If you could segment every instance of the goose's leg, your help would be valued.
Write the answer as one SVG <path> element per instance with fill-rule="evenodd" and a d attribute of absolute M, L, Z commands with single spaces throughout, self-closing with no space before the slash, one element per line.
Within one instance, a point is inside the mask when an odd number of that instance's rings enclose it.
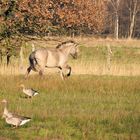
<path fill-rule="evenodd" d="M 12 129 L 18 128 L 16 126 L 12 125 L 11 124 Z"/>
<path fill-rule="evenodd" d="M 15 128 L 18 128 L 18 125 L 16 125 Z"/>

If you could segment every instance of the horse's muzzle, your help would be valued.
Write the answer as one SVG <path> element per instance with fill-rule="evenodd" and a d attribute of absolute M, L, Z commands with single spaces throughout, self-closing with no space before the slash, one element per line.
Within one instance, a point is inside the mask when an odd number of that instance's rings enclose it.
<path fill-rule="evenodd" d="M 75 59 L 79 58 L 78 57 L 78 56 L 79 55 L 75 54 L 71 56 Z"/>
<path fill-rule="evenodd" d="M 78 57 L 78 55 L 77 55 L 73 57 L 75 58 L 73 59 L 77 59 Z"/>

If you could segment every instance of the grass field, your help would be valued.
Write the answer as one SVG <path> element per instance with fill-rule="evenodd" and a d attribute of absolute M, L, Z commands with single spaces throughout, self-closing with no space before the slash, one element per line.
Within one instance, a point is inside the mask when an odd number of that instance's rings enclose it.
<path fill-rule="evenodd" d="M 133 76 L 140 75 L 140 70 L 139 72 L 140 66 L 140 48 L 139 43 L 140 45 L 140 40 L 111 40 L 105 39 L 83 38 L 78 38 L 74 39 L 79 43 L 80 53 L 79 58 L 76 60 L 72 60 L 71 56 L 68 63 L 71 65 L 73 73 L 74 74 L 84 74 L 103 75 L 108 75 L 129 76 Z M 28 65 L 28 57 L 31 52 L 31 42 L 30 44 L 23 46 L 23 52 L 24 56 L 23 65 L 23 69 L 19 69 L 19 58 L 11 57 L 11 62 L 9 67 L 6 66 L 5 62 L 0 65 L 0 74 L 3 75 L 14 75 L 25 74 L 26 69 Z M 57 42 L 43 42 L 35 41 L 37 42 L 32 42 L 34 43 L 36 48 L 38 48 L 42 46 L 45 47 L 54 47 L 59 43 Z M 110 70 L 108 70 L 108 51 L 107 47 L 109 44 L 112 51 L 112 53 L 109 58 L 110 60 Z M 57 72 L 57 70 L 49 70 L 49 68 L 46 72 L 48 73 Z"/>
<path fill-rule="evenodd" d="M 23 69 L 19 69 L 19 65 L 18 58 L 12 58 L 11 64 L 7 67 L 5 63 L 0 64 L 0 101 L 5 98 L 9 101 L 8 107 L 11 112 L 31 117 L 32 119 L 29 123 L 17 129 L 13 129 L 2 119 L 0 119 L 0 140 L 139 140 L 140 138 L 140 49 L 140 40 L 104 40 L 89 38 L 76 38 L 76 42 L 80 42 L 80 55 L 78 59 L 74 61 L 71 58 L 69 62 L 72 68 L 72 76 L 63 82 L 56 70 L 47 70 L 45 75 L 42 80 L 38 75 L 31 73 L 30 78 L 24 81 L 24 75 L 28 62 L 28 56 L 31 51 L 31 46 L 24 48 L 24 65 Z M 38 90 L 41 93 L 32 99 L 26 99 L 19 86 L 23 82 L 27 87 L 31 87 Z M 109 44 L 112 51 L 110 58 L 110 69 L 108 69 L 108 52 L 107 45 Z M 3 106 L 0 102 L 0 116 L 3 112 Z M 51 42 L 47 44 L 51 46 Z"/>
<path fill-rule="evenodd" d="M 140 137 L 140 83 L 140 77 L 116 77 L 104 76 L 82 75 L 76 75 L 64 82 L 56 75 L 49 75 L 45 77 L 41 80 L 38 76 L 35 75 L 30 77 L 30 80 L 24 81 L 22 76 L 2 76 L 0 84 L 0 100 L 6 98 L 9 102 L 9 110 L 15 112 L 19 114 L 28 116 L 32 118 L 32 121 L 18 129 L 13 129 L 8 125 L 6 124 L 4 120 L 0 119 L 0 140 L 6 140 L 10 139 L 15 140 L 59 140 L 138 140 Z M 20 82 L 24 84 L 39 90 L 40 94 L 32 99 L 26 99 L 22 93 L 19 87 Z M 3 107 L 1 104 L 0 108 L 0 112 L 3 113 Z"/>

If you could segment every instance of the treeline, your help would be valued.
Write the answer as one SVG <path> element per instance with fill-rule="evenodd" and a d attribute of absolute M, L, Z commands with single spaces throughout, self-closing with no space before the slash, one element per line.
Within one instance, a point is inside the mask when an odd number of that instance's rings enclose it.
<path fill-rule="evenodd" d="M 116 38 L 120 38 L 125 37 L 125 38 L 140 37 L 140 0 L 58 0 L 60 1 L 54 0 L 0 0 L 0 38 L 6 38 L 15 35 L 36 35 L 40 36 L 59 35 L 68 35 L 72 36 L 79 35 L 96 35 L 104 37 L 111 36 Z"/>
<path fill-rule="evenodd" d="M 106 22 L 108 26 L 105 27 L 107 35 L 108 34 L 113 34 L 115 38 L 130 38 L 135 37 L 140 38 L 140 0 L 107 0 L 108 12 L 108 21 Z"/>

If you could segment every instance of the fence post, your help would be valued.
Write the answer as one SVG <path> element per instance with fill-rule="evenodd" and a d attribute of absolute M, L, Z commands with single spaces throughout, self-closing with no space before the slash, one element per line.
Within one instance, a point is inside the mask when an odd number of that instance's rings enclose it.
<path fill-rule="evenodd" d="M 107 45 L 107 68 L 109 73 L 111 66 L 111 59 L 112 51 L 110 45 Z"/>
<path fill-rule="evenodd" d="M 32 44 L 32 52 L 35 51 L 35 47 L 33 43 Z"/>
<path fill-rule="evenodd" d="M 22 72 L 23 68 L 23 58 L 24 60 L 23 51 L 23 47 L 21 45 L 20 50 L 19 57 L 20 55 L 19 62 L 19 67 Z"/>

